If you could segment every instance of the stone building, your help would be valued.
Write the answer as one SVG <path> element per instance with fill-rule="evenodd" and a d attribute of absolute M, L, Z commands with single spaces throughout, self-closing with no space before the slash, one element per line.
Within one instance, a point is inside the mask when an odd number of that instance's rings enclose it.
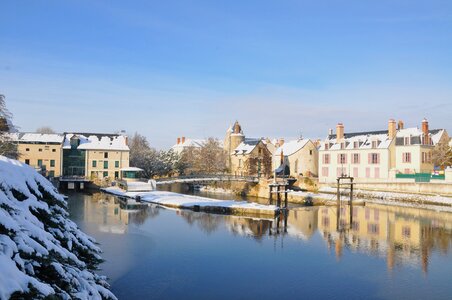
<path fill-rule="evenodd" d="M 267 146 L 267 140 L 262 138 L 246 138 L 238 121 L 236 121 L 227 131 L 224 141 L 224 148 L 228 154 L 228 162 L 227 164 L 231 174 L 241 176 L 270 176 L 272 172 L 272 154 Z"/>

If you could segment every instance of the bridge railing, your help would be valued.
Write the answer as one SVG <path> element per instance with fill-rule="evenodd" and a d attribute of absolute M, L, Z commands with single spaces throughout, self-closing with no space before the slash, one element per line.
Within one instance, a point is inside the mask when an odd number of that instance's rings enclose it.
<path fill-rule="evenodd" d="M 188 180 L 192 179 L 194 181 L 198 180 L 200 181 L 207 180 L 230 181 L 239 181 L 258 182 L 260 177 L 256 176 L 243 176 L 227 174 L 194 174 L 192 175 L 187 175 L 170 177 L 160 178 L 155 180 L 158 182 L 163 182 L 177 180 Z"/>

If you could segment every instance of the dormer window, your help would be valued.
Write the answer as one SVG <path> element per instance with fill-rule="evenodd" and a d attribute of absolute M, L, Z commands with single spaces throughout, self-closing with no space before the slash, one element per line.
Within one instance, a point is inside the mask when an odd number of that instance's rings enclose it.
<path fill-rule="evenodd" d="M 359 141 L 355 141 L 353 145 L 354 149 L 360 148 L 359 147 Z"/>
<path fill-rule="evenodd" d="M 340 145 L 340 149 L 344 149 L 345 147 L 345 143 L 342 142 Z"/>
<path fill-rule="evenodd" d="M 404 137 L 404 145 L 410 145 L 410 137 Z"/>
<path fill-rule="evenodd" d="M 329 148 L 329 143 L 325 143 L 324 147 L 325 145 L 325 150 L 328 150 Z"/>
<path fill-rule="evenodd" d="M 372 141 L 372 148 L 377 148 L 378 146 L 378 141 Z"/>

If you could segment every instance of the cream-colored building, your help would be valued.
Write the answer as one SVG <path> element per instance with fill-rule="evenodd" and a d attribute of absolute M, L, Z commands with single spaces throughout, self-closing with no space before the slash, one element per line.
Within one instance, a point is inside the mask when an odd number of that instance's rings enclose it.
<path fill-rule="evenodd" d="M 428 122 L 425 118 L 422 122 L 421 130 L 417 127 L 413 128 L 400 129 L 397 133 L 396 140 L 396 151 L 395 156 L 396 160 L 395 167 L 397 173 L 407 174 L 422 173 L 430 173 L 434 170 L 434 165 L 432 161 L 432 151 L 438 144 L 443 143 L 447 144 L 449 137 L 445 129 L 441 129 L 429 130 L 429 126 Z"/>
<path fill-rule="evenodd" d="M 105 134 L 83 133 L 65 133 L 62 145 L 63 152 L 62 161 L 63 176 L 68 177 L 76 177 L 85 178 L 90 180 L 101 179 L 115 179 L 120 178 L 120 169 L 129 167 L 129 148 L 127 144 L 127 137 L 119 134 Z"/>
<path fill-rule="evenodd" d="M 62 153 L 61 149 L 61 145 L 64 135 L 58 134 L 21 133 L 13 133 L 13 139 L 18 143 L 19 160 L 33 167 L 43 175 L 52 178 L 61 176 L 61 157 Z"/>
<path fill-rule="evenodd" d="M 287 142 L 281 141 L 279 142 L 280 146 L 275 151 L 273 157 L 273 169 L 276 170 L 280 169 L 289 171 L 286 175 L 295 176 L 318 176 L 318 150 L 314 144 L 310 139 L 298 139 Z"/>

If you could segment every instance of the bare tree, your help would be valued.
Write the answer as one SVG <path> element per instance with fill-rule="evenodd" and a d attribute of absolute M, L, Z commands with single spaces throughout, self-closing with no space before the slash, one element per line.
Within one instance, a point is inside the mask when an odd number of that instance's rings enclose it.
<path fill-rule="evenodd" d="M 36 129 L 36 133 L 45 134 L 54 134 L 56 133 L 51 127 L 47 126 L 43 126 Z"/>
<path fill-rule="evenodd" d="M 199 166 L 201 171 L 205 173 L 210 174 L 225 172 L 226 168 L 227 156 L 226 151 L 220 145 L 218 139 L 212 138 L 212 137 L 207 139 L 207 140 L 200 149 L 199 158 Z"/>
<path fill-rule="evenodd" d="M 12 115 L 9 111 L 6 106 L 5 96 L 0 93 L 0 154 L 7 157 L 17 159 L 19 155 L 17 147 L 17 142 L 15 142 L 11 134 L 16 131 L 15 127 L 12 123 Z"/>
<path fill-rule="evenodd" d="M 439 167 L 442 169 L 444 169 L 449 166 L 452 166 L 452 148 L 446 143 L 440 143 L 433 149 L 432 154 L 432 161 L 434 165 Z"/>

